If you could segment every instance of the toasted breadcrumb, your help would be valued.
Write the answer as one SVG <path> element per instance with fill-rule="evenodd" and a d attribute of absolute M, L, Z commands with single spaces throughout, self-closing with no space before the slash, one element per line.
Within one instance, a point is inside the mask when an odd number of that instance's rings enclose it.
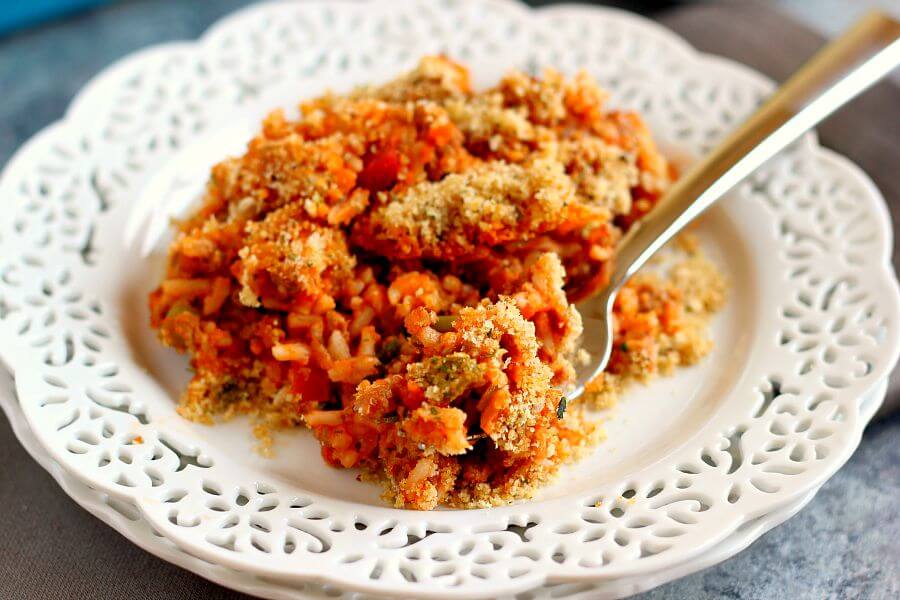
<path fill-rule="evenodd" d="M 724 305 L 727 289 L 724 277 L 704 255 L 695 236 L 683 234 L 675 243 L 680 255 L 670 251 L 666 258 L 678 257 L 664 276 L 640 274 L 627 283 L 622 292 L 623 300 L 616 303 L 614 314 L 619 325 L 608 370 L 585 386 L 585 400 L 598 409 L 613 407 L 621 394 L 634 381 L 649 381 L 658 374 L 669 375 L 676 367 L 694 365 L 712 350 L 713 343 L 709 333 L 709 320 Z M 633 320 L 641 326 L 629 326 Z"/>
<path fill-rule="evenodd" d="M 369 219 L 362 220 L 354 234 L 354 242 L 376 252 L 388 251 L 399 259 L 422 258 L 449 260 L 470 258 L 491 247 L 552 229 L 565 220 L 568 205 L 572 202 L 574 190 L 560 163 L 547 160 L 538 160 L 529 165 L 521 166 L 499 162 L 480 165 L 460 174 L 450 174 L 438 182 L 424 182 L 405 190 L 374 211 Z"/>

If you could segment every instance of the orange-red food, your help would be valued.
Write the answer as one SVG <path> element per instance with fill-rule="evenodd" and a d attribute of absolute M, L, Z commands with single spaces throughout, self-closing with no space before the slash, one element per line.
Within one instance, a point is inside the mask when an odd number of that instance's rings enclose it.
<path fill-rule="evenodd" d="M 561 404 L 560 388 L 570 380 L 582 321 L 571 303 L 606 283 L 622 231 L 652 207 L 669 183 L 671 172 L 638 114 L 604 110 L 604 94 L 586 74 L 570 79 L 550 70 L 540 79 L 513 71 L 491 90 L 473 92 L 466 68 L 442 57 L 425 57 L 415 70 L 381 87 L 362 88 L 346 96 L 328 95 L 303 103 L 298 121 L 272 112 L 242 156 L 226 159 L 213 168 L 203 205 L 183 224 L 170 248 L 167 275 L 150 297 L 152 323 L 164 343 L 191 356 L 194 375 L 178 409 L 186 417 L 207 422 L 219 414 L 252 413 L 276 428 L 306 424 L 321 443 L 323 458 L 335 467 L 360 467 L 383 482 L 395 505 L 427 510 L 441 503 L 462 506 L 497 504 L 527 495 L 596 438 L 595 428 L 578 407 Z M 639 359 L 642 368 L 654 370 L 660 336 L 676 336 L 683 325 L 684 298 L 660 282 L 644 281 L 626 289 L 617 303 L 619 351 L 613 356 L 613 373 Z"/>

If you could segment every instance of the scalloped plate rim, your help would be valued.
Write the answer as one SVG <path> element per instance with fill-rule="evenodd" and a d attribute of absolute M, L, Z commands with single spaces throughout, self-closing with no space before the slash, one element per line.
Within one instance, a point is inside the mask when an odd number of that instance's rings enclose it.
<path fill-rule="evenodd" d="M 860 182 L 866 189 L 880 211 L 878 225 L 887 243 L 883 250 L 880 262 L 881 277 L 880 281 L 887 284 L 887 292 L 898 295 L 898 286 L 895 274 L 889 261 L 892 236 L 886 205 L 882 196 L 873 183 L 857 166 L 843 156 L 820 146 L 814 136 L 806 139 L 806 145 L 817 155 L 838 162 Z M 73 100 L 64 118 L 47 126 L 35 135 L 16 152 L 4 168 L 0 180 L 4 181 L 25 154 L 26 150 L 64 125 L 73 115 L 77 115 L 83 96 L 103 82 L 105 77 L 113 75 L 118 69 L 123 69 L 132 60 L 138 56 L 171 48 L 176 46 L 188 48 L 198 42 L 174 42 L 142 50 L 117 61 L 92 79 Z M 656 29 L 667 37 L 679 40 L 685 48 L 694 54 L 693 58 L 698 61 L 709 60 L 710 55 L 697 52 L 679 37 L 657 24 L 652 24 Z M 856 446 L 851 444 L 846 448 L 842 459 L 836 462 L 834 468 L 820 472 L 817 481 L 818 485 L 831 476 L 850 455 Z M 615 13 L 620 16 L 625 15 L 636 23 L 643 25 L 648 24 L 638 17 L 622 11 L 597 7 L 578 7 L 579 11 L 587 9 L 601 13 Z M 236 14 L 224 18 L 209 28 L 200 41 L 204 40 L 207 35 L 219 30 L 218 27 L 232 18 L 252 12 L 260 6 L 244 8 Z M 714 56 L 711 60 L 722 61 L 723 66 L 736 67 L 762 81 L 766 79 L 751 69 L 738 63 Z M 622 576 L 613 569 L 608 568 L 589 575 L 590 579 L 612 579 Z M 896 362 L 898 349 L 894 342 L 889 362 Z M 566 6 L 538 10 L 537 12 L 561 10 L 575 7 Z M 867 388 L 866 393 L 871 392 L 877 381 Z M 861 435 L 863 426 L 856 431 L 857 438 Z M 573 581 L 579 579 L 566 576 L 566 581 Z M 73 473 L 80 478 L 86 476 L 82 473 Z M 376 584 L 373 588 L 363 589 L 384 589 Z M 298 573 L 298 579 L 307 577 Z M 396 591 L 409 592 L 406 588 Z M 893 337 L 895 342 L 897 335 L 895 330 Z M 738 527 L 743 521 L 739 521 L 734 528 Z M 448 593 L 447 598 L 457 594 Z M 551 574 L 547 579 L 554 580 Z M 744 521 L 749 517 L 745 514 Z M 526 577 L 519 581 L 530 579 Z"/>

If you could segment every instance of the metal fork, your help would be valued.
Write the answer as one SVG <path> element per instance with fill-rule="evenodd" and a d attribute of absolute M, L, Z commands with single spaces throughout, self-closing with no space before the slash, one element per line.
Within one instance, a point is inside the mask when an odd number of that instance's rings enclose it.
<path fill-rule="evenodd" d="M 865 16 L 842 35 L 817 53 L 786 82 L 752 115 L 675 183 L 651 212 L 628 231 L 617 249 L 615 266 L 609 285 L 597 295 L 577 305 L 584 321 L 583 347 L 591 354 L 591 362 L 576 368 L 576 385 L 565 393 L 570 400 L 583 393 L 585 384 L 602 372 L 608 363 L 614 343 L 613 308 L 616 296 L 621 288 L 654 254 L 700 214 L 765 162 L 850 100 L 900 65 L 900 23 L 881 13 L 873 12 Z"/>

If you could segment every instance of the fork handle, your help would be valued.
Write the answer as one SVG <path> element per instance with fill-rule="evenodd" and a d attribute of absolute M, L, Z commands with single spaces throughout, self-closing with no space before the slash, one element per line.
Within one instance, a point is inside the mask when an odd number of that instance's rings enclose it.
<path fill-rule="evenodd" d="M 701 213 L 767 160 L 900 64 L 900 23 L 881 13 L 873 12 L 866 15 L 845 33 L 822 49 L 774 93 L 751 117 L 676 181 L 651 212 L 628 231 L 619 246 L 615 267 L 609 285 L 603 293 L 610 302 L 620 287 L 656 252 Z"/>

